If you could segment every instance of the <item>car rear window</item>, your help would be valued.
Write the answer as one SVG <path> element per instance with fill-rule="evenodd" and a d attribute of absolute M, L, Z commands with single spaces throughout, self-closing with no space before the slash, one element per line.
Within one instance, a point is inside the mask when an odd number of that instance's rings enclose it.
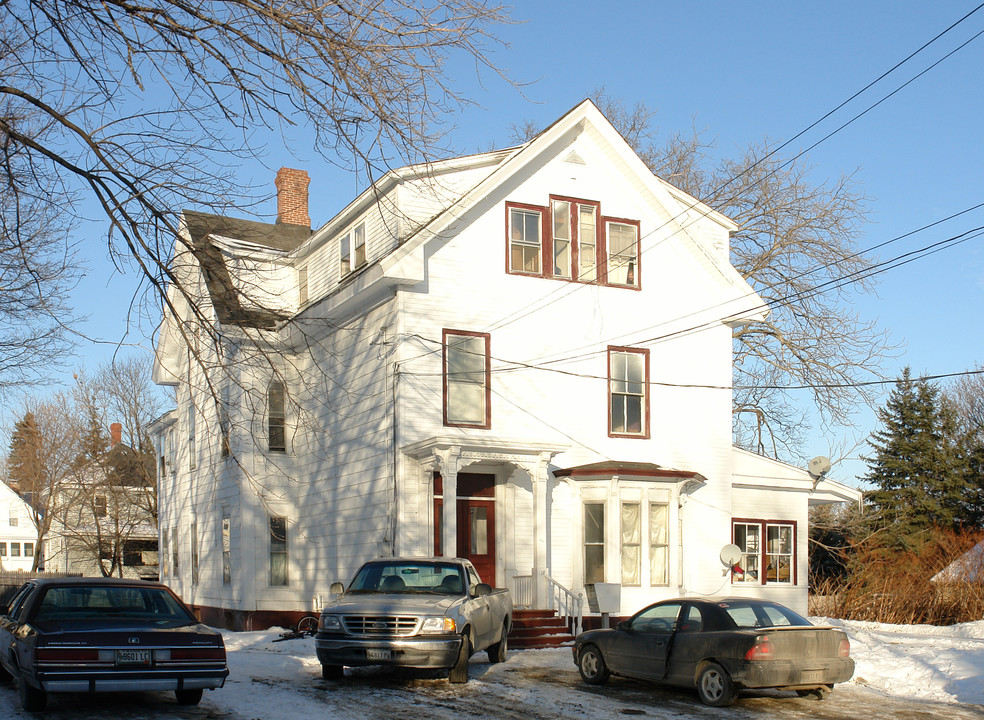
<path fill-rule="evenodd" d="M 195 620 L 172 595 L 162 588 L 123 586 L 70 586 L 48 588 L 43 597 L 35 617 L 37 621 L 68 620 L 121 619 L 146 620 L 160 622 L 187 622 Z"/>
<path fill-rule="evenodd" d="M 810 622 L 788 608 L 777 604 L 739 601 L 722 603 L 720 605 L 738 628 L 754 628 L 792 626 L 810 626 Z"/>

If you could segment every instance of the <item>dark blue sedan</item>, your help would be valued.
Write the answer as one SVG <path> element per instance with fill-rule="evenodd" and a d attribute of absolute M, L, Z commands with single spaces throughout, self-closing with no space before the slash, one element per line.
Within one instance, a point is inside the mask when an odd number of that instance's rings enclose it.
<path fill-rule="evenodd" d="M 165 584 L 110 578 L 33 579 L 24 584 L 8 605 L 0 608 L 0 680 L 16 680 L 24 710 L 37 711 L 44 709 L 49 692 L 173 691 L 180 705 L 198 704 L 205 689 L 221 688 L 228 674 L 225 647 L 220 633 L 198 622 L 187 607 Z"/>

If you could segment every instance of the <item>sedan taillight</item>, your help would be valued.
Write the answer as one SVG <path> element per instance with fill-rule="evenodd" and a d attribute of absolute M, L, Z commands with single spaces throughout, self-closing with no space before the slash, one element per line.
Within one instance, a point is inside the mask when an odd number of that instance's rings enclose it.
<path fill-rule="evenodd" d="M 94 662 L 99 660 L 99 654 L 97 649 L 77 649 L 55 648 L 37 648 L 35 655 L 38 662 L 66 663 L 81 662 Z"/>
<path fill-rule="evenodd" d="M 838 657 L 849 657 L 850 653 L 850 644 L 849 639 L 845 637 L 846 638 L 841 639 L 839 644 L 838 651 Z"/>
<path fill-rule="evenodd" d="M 767 636 L 757 636 L 754 645 L 745 653 L 744 658 L 747 660 L 772 660 L 775 656 L 775 649 L 773 644 Z"/>

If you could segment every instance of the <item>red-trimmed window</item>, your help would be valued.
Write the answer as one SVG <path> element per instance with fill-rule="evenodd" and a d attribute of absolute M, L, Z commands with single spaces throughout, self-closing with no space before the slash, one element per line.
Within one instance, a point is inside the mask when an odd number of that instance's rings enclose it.
<path fill-rule="evenodd" d="M 491 381 L 490 340 L 489 334 L 452 330 L 443 330 L 443 368 L 444 424 L 448 426 L 462 426 L 488 429 L 490 425 Z"/>
<path fill-rule="evenodd" d="M 638 288 L 640 283 L 640 221 L 602 216 L 600 202 L 550 194 L 548 207 L 518 203 L 506 203 L 507 241 L 507 272 L 579 282 Z"/>
<path fill-rule="evenodd" d="M 796 585 L 796 521 L 742 519 L 733 521 L 733 542 L 742 550 L 742 558 L 732 573 L 732 583 Z"/>
<path fill-rule="evenodd" d="M 507 270 L 512 273 L 535 275 L 541 275 L 543 271 L 544 243 L 544 220 L 547 209 L 539 206 L 507 203 Z"/>
<path fill-rule="evenodd" d="M 639 240 L 639 221 L 606 219 L 606 230 L 608 249 L 607 272 L 607 280 L 609 284 L 636 287 L 639 281 L 639 259 L 640 255 Z"/>
<path fill-rule="evenodd" d="M 649 438 L 649 351 L 644 349 L 609 347 L 608 352 L 609 404 L 609 436 L 616 437 Z"/>
<path fill-rule="evenodd" d="M 598 219 L 600 212 L 599 203 L 580 199 L 555 196 L 550 196 L 551 234 L 548 239 L 549 255 L 552 259 L 551 276 L 560 279 L 577 280 L 583 282 L 594 282 L 604 273 L 599 273 L 598 238 Z"/>

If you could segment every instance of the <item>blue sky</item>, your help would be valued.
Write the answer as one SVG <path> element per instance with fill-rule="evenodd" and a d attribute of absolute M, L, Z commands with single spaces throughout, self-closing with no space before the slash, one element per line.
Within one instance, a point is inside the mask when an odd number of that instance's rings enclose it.
<path fill-rule="evenodd" d="M 524 84 L 522 91 L 465 63 L 451 67 L 452 81 L 479 104 L 458 116 L 450 139 L 460 153 L 512 145 L 511 126 L 527 120 L 546 126 L 599 87 L 630 104 L 639 100 L 658 110 L 657 125 L 668 134 L 694 126 L 713 138 L 721 155 L 733 155 L 752 142 L 790 139 L 975 8 L 978 2 L 699 2 L 615 2 L 603 6 L 596 2 L 541 0 L 512 7 L 512 24 L 498 28 L 506 47 L 493 47 L 492 59 L 513 79 Z M 859 245 L 866 248 L 983 202 L 984 35 L 983 9 L 790 147 L 792 151 L 805 149 L 964 43 L 968 45 L 808 153 L 819 182 L 853 172 L 870 201 L 870 222 Z M 877 296 L 860 300 L 856 310 L 881 324 L 903 348 L 899 358 L 886 364 L 890 375 L 910 364 L 916 374 L 958 372 L 984 362 L 984 341 L 977 313 L 984 299 L 984 241 L 977 239 L 882 274 Z M 90 272 L 75 294 L 76 307 L 93 318 L 83 330 L 111 344 L 83 347 L 77 364 L 92 367 L 109 357 L 126 330 L 134 277 L 114 273 L 107 261 L 101 225 L 81 227 Z M 328 220 L 361 189 L 355 178 L 304 156 L 302 133 L 294 142 L 296 158 L 274 144 L 260 163 L 243 169 L 244 177 L 272 186 L 273 172 L 283 164 L 306 169 L 311 176 L 312 221 L 316 226 Z M 835 455 L 854 438 L 864 438 L 875 426 L 874 414 L 861 413 L 855 432 L 815 435 L 804 455 Z M 882 257 L 911 250 L 984 223 L 984 211 L 974 212 L 958 222 L 885 248 Z M 831 477 L 850 482 L 865 467 L 850 459 L 835 467 Z M 136 343 L 154 324 L 146 321 L 126 338 Z"/>

